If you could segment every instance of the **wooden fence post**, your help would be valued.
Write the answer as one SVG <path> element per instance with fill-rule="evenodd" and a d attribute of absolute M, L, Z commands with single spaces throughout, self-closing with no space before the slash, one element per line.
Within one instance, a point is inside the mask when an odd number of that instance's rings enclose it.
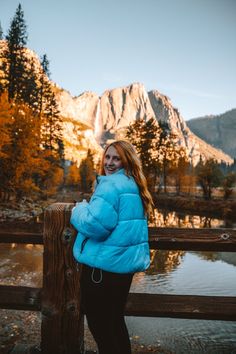
<path fill-rule="evenodd" d="M 80 307 L 80 282 L 79 284 L 80 273 L 72 254 L 72 248 L 76 233 L 69 223 L 71 211 L 73 204 L 63 203 L 55 203 L 46 209 L 44 220 L 44 245 L 43 268 L 43 284 L 41 308 L 42 314 L 41 337 L 41 349 L 43 354 L 78 354 L 83 352 L 84 336 L 84 326 L 83 317 Z"/>

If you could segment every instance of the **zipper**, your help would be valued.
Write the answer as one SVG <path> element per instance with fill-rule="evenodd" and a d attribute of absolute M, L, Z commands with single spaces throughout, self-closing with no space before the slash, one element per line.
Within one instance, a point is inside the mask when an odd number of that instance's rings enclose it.
<path fill-rule="evenodd" d="M 81 245 L 80 253 L 82 253 L 84 249 L 85 245 L 89 239 L 88 237 L 84 239 Z"/>

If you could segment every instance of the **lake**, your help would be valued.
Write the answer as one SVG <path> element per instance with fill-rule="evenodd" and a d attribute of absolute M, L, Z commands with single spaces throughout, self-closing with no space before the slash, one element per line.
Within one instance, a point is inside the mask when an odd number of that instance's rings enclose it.
<path fill-rule="evenodd" d="M 150 250 L 152 262 L 150 268 L 144 273 L 137 273 L 133 280 L 131 292 L 142 292 L 176 294 L 186 294 L 224 296 L 236 296 L 236 253 L 212 252 L 161 251 Z M 156 345 L 171 353 L 181 354 L 185 353 L 230 354 L 236 353 L 236 322 L 176 319 L 162 318 L 151 318 L 127 317 L 126 319 L 131 337 L 136 337 L 142 343 Z M 39 245 L 0 244 L 0 264 L 1 284 L 9 285 L 42 286 L 42 257 L 43 247 Z M 156 210 L 156 217 L 152 225 L 174 227 L 213 227 L 217 228 L 226 227 L 235 228 L 236 224 L 233 222 L 193 215 L 185 215 L 181 213 Z"/>

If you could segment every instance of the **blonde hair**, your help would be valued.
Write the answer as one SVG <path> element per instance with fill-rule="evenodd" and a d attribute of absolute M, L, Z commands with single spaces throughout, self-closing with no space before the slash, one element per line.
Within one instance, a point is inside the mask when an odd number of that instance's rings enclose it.
<path fill-rule="evenodd" d="M 132 176 L 137 184 L 139 188 L 144 209 L 146 215 L 151 215 L 153 212 L 153 207 L 154 207 L 152 198 L 150 192 L 148 191 L 146 178 L 142 170 L 141 162 L 135 150 L 134 146 L 130 143 L 126 141 L 122 140 L 118 140 L 113 142 L 106 146 L 105 150 L 104 150 L 101 162 L 100 169 L 100 174 L 105 176 L 104 164 L 104 160 L 106 152 L 110 146 L 113 146 L 117 151 L 121 159 L 123 167 L 127 176 Z"/>

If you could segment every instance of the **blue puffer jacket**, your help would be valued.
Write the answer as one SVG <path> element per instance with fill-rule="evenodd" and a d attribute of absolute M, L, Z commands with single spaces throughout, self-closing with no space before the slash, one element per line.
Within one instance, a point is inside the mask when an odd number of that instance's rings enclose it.
<path fill-rule="evenodd" d="M 92 197 L 89 203 L 85 202 L 77 203 L 76 207 L 72 209 L 71 223 L 78 232 L 73 249 L 73 253 L 76 260 L 81 263 L 107 271 L 118 273 L 131 273 L 146 270 L 150 263 L 150 256 L 148 240 L 148 236 L 147 221 L 144 215 L 143 207 L 138 188 L 133 178 L 125 175 L 124 169 L 121 169 L 117 172 L 108 176 L 99 176 L 97 179 L 98 184 Z"/>

